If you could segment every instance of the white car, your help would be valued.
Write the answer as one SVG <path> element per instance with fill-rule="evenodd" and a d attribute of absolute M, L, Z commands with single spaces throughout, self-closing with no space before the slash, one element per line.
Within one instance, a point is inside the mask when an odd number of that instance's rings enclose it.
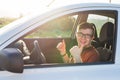
<path fill-rule="evenodd" d="M 120 44 L 119 39 L 120 41 L 120 5 L 113 4 L 93 3 L 86 3 L 82 4 L 78 4 L 66 6 L 48 11 L 42 12 L 44 11 L 40 11 L 39 10 L 40 14 L 28 16 L 19 20 L 16 21 L 0 29 L 0 80 L 39 80 L 73 80 L 118 80 L 120 79 L 119 74 L 120 76 L 120 52 L 119 48 Z M 94 40 L 91 44 L 99 51 L 100 55 L 100 62 L 96 63 L 74 63 L 68 64 L 63 63 L 62 57 L 61 56 L 59 52 L 56 48 L 57 44 L 64 39 L 67 45 L 67 50 L 68 52 L 71 47 L 71 46 L 76 45 L 75 33 L 77 25 L 81 23 L 84 22 L 88 22 L 93 24 L 96 30 L 96 32 Z"/>

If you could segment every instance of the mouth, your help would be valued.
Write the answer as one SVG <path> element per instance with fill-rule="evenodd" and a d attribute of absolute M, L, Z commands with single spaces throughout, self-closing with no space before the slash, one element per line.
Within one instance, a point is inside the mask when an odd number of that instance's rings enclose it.
<path fill-rule="evenodd" d="M 81 44 L 85 44 L 87 42 L 82 42 L 84 41 L 80 42 Z"/>
<path fill-rule="evenodd" d="M 79 40 L 80 44 L 85 44 L 87 42 L 84 40 L 80 40 L 80 42 Z"/>

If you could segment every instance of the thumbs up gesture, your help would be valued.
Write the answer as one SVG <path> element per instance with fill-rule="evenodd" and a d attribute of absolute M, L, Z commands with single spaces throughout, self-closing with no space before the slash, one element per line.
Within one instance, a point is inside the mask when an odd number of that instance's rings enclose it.
<path fill-rule="evenodd" d="M 60 51 L 61 55 L 64 55 L 66 52 L 66 45 L 64 40 L 61 41 L 63 42 L 58 43 L 57 47 L 56 48 Z"/>

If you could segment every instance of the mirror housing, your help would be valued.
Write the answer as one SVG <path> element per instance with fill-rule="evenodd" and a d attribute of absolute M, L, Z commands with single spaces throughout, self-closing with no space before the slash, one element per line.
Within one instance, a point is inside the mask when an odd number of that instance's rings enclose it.
<path fill-rule="evenodd" d="M 23 60 L 23 56 L 20 50 L 16 48 L 6 48 L 0 51 L 0 68 L 8 71 L 18 73 L 22 73 L 23 71 L 23 67 L 24 63 Z"/>

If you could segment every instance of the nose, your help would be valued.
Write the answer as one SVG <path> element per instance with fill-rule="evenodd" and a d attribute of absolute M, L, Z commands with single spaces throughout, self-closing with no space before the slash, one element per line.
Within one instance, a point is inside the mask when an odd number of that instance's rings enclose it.
<path fill-rule="evenodd" d="M 86 37 L 87 36 L 83 35 L 82 34 L 81 39 L 86 39 Z"/>

